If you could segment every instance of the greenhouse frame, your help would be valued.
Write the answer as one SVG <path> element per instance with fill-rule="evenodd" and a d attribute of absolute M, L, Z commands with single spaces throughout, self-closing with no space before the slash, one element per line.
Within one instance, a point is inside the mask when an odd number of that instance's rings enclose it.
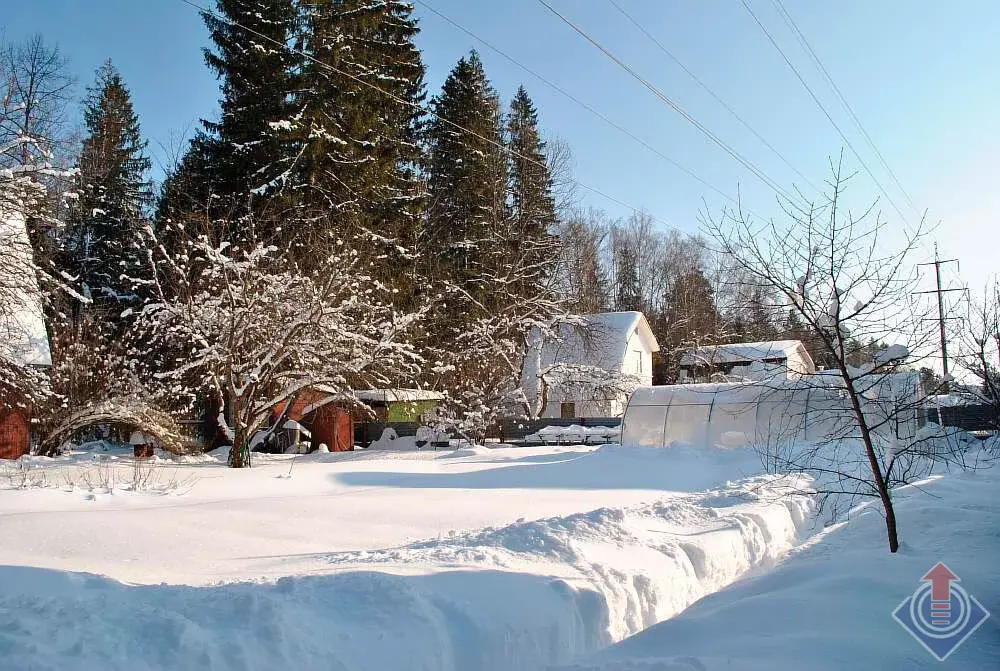
<path fill-rule="evenodd" d="M 684 444 L 731 447 L 859 437 L 860 432 L 843 379 L 839 375 L 819 373 L 795 379 L 779 378 L 761 382 L 715 383 L 640 387 L 631 395 L 623 417 L 622 446 L 666 446 Z M 911 440 L 923 422 L 923 397 L 917 372 L 901 372 L 864 375 L 855 380 L 855 388 L 861 392 L 861 404 L 869 425 L 878 437 L 890 440 Z"/>

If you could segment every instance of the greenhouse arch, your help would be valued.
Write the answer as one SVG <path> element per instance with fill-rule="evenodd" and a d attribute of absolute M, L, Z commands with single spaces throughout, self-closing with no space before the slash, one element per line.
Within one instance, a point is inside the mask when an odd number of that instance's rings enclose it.
<path fill-rule="evenodd" d="M 858 429 L 850 401 L 840 378 L 832 375 L 815 375 L 797 379 L 776 379 L 764 382 L 673 385 L 641 387 L 630 396 L 623 419 L 622 445 L 630 446 L 669 446 L 673 444 L 714 445 L 727 447 L 856 437 Z M 908 372 L 877 375 L 860 385 L 864 412 L 875 432 L 886 438 L 908 439 L 914 436 L 919 425 L 921 398 L 917 376 Z"/>

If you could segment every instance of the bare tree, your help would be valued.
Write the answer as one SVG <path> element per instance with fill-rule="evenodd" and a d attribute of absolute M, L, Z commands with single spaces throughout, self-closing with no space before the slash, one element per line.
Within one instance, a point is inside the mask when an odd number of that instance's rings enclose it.
<path fill-rule="evenodd" d="M 958 363 L 979 382 L 982 398 L 994 407 L 994 424 L 1000 428 L 1000 282 L 994 280 L 991 286 L 986 287 L 981 297 L 968 303 L 968 310 L 959 343 Z"/>
<path fill-rule="evenodd" d="M 431 387 L 447 391 L 446 398 L 439 421 L 474 441 L 484 441 L 488 429 L 502 416 L 525 407 L 521 380 L 533 333 L 551 333 L 554 324 L 566 315 L 565 307 L 551 285 L 554 280 L 553 259 L 544 257 L 535 261 L 523 257 L 506 267 L 496 269 L 488 274 L 491 292 L 486 299 L 481 299 L 453 284 L 445 284 L 442 299 L 448 303 L 461 305 L 465 315 L 459 330 L 443 346 L 432 325 L 425 357 L 428 361 L 427 379 Z M 538 280 L 532 291 L 524 291 L 526 277 Z"/>
<path fill-rule="evenodd" d="M 772 291 L 817 336 L 821 350 L 833 364 L 831 373 L 803 381 L 822 390 L 820 405 L 835 413 L 840 408 L 842 421 L 833 423 L 819 444 L 803 452 L 783 451 L 774 446 L 768 452 L 769 466 L 777 470 L 808 470 L 833 483 L 827 490 L 879 498 L 883 509 L 890 552 L 895 552 L 900 545 L 892 497 L 892 486 L 912 477 L 911 466 L 916 462 L 902 458 L 921 450 L 913 435 L 897 435 L 892 429 L 917 415 L 909 394 L 898 394 L 894 365 L 913 352 L 930 351 L 934 333 L 926 320 L 927 308 L 913 294 L 917 277 L 911 259 L 926 231 L 923 221 L 914 232 L 903 232 L 898 246 L 889 250 L 888 226 L 873 206 L 857 215 L 845 206 L 843 195 L 847 180 L 838 164 L 834 166 L 825 202 L 804 207 L 785 204 L 786 223 L 755 224 L 742 210 L 728 211 L 706 223 L 724 253 L 757 284 Z M 858 341 L 899 342 L 859 369 L 851 364 L 852 351 Z M 853 453 L 851 439 L 861 446 L 862 454 Z"/>
<path fill-rule="evenodd" d="M 566 220 L 578 206 L 580 200 L 578 183 L 573 176 L 574 162 L 573 154 L 569 143 L 558 137 L 546 139 L 545 153 L 546 161 L 552 181 L 552 190 L 555 201 L 556 212 L 560 220 Z"/>
<path fill-rule="evenodd" d="M 72 96 L 74 80 L 68 73 L 66 61 L 56 47 L 49 47 L 39 34 L 23 42 L 0 44 L 0 78 L 2 82 L 0 120 L 0 167 L 25 170 L 27 166 L 34 166 L 37 171 L 50 166 L 57 154 L 69 140 L 67 129 L 67 109 Z"/>
<path fill-rule="evenodd" d="M 572 210 L 559 224 L 559 258 L 554 277 L 556 290 L 570 311 L 581 314 L 601 312 L 607 308 L 609 281 L 607 269 L 602 261 L 602 249 L 608 234 L 608 226 L 604 213 L 593 208 Z"/>

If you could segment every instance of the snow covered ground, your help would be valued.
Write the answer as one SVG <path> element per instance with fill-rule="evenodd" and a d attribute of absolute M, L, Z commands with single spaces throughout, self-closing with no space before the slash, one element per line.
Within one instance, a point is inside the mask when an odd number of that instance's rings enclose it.
<path fill-rule="evenodd" d="M 661 623 L 597 654 L 585 663 L 566 667 L 566 671 L 770 671 L 809 669 L 815 671 L 947 668 L 984 671 L 1000 668 L 1000 576 L 997 571 L 1000 554 L 1000 468 L 941 476 L 896 492 L 902 547 L 896 556 L 886 552 L 884 522 L 876 509 L 869 508 L 809 539 L 772 572 L 745 580 L 704 599 L 674 619 Z M 916 590 L 923 576 L 940 560 L 960 577 L 963 588 L 993 614 L 943 664 L 938 662 L 890 616 L 893 610 Z"/>
<path fill-rule="evenodd" d="M 647 628 L 651 637 L 713 604 L 745 603 L 737 596 L 815 554 L 841 555 L 838 543 L 873 562 L 884 562 L 877 521 L 864 514 L 833 533 L 825 533 L 784 566 L 781 559 L 817 531 L 814 500 L 793 492 L 809 483 L 805 478 L 760 476 L 757 456 L 748 449 L 628 448 L 610 446 L 394 451 L 259 457 L 251 470 L 233 471 L 211 457 L 138 470 L 126 456 L 81 454 L 54 460 L 34 458 L 0 472 L 0 669 L 341 669 L 345 671 L 532 671 L 574 663 Z M 772 620 L 795 623 L 800 611 L 784 618 L 750 608 L 708 613 L 695 633 L 651 638 L 641 635 L 592 660 L 596 668 L 633 669 L 636 640 L 662 660 L 638 669 L 676 668 L 678 655 L 725 663 L 743 660 L 737 645 L 717 641 L 744 638 L 751 650 L 755 631 L 766 631 Z M 805 571 L 797 582 L 786 578 L 771 590 L 793 603 L 817 604 L 826 580 L 847 608 L 859 608 L 839 580 Z M 885 577 L 903 592 L 892 606 L 916 586 L 911 573 L 928 558 L 920 554 L 905 574 Z M 969 584 L 987 607 L 998 591 L 969 568 Z M 994 507 L 975 508 L 969 498 L 968 528 L 982 527 Z M 903 518 L 904 560 L 921 545 Z M 807 630 L 807 639 L 840 630 L 827 618 L 825 632 Z M 973 491 L 948 479 L 930 486 Z M 666 625 L 658 624 L 720 589 Z M 974 491 L 996 493 L 996 478 Z M 844 575 L 872 581 L 866 568 Z M 911 645 L 904 660 L 927 654 Z M 743 577 L 764 577 L 724 589 Z"/>
<path fill-rule="evenodd" d="M 0 563 L 99 573 L 127 582 L 201 585 L 237 579 L 265 579 L 330 570 L 330 553 L 383 549 L 516 522 L 644 503 L 675 493 L 696 492 L 757 470 L 753 454 L 695 453 L 668 459 L 658 451 L 624 451 L 616 447 L 493 449 L 479 447 L 447 451 L 393 452 L 368 451 L 300 456 L 257 456 L 253 469 L 233 471 L 214 459 L 184 465 L 162 460 L 146 478 L 144 491 L 130 491 L 134 477 L 131 457 L 92 459 L 89 455 L 53 460 L 34 458 L 27 478 L 44 479 L 44 485 L 10 490 L 21 482 L 19 471 L 6 478 L 0 466 L 0 538 L 18 541 L 0 543 Z"/>
<path fill-rule="evenodd" d="M 29 468 L 10 467 L 0 488 L 0 657 L 13 668 L 64 669 L 210 668 L 215 669 L 532 669 L 571 661 L 662 620 L 753 569 L 769 566 L 810 531 L 811 499 L 778 494 L 788 480 L 754 476 L 757 457 L 745 451 L 628 449 L 609 447 L 469 449 L 435 452 L 373 452 L 260 458 L 252 470 L 233 471 L 214 461 L 180 464 L 165 462 L 138 477 L 128 458 L 32 459 Z"/>

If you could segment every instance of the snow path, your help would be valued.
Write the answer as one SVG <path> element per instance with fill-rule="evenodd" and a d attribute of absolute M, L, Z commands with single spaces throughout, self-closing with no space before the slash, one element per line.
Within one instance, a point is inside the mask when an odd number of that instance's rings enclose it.
<path fill-rule="evenodd" d="M 828 528 L 794 550 L 774 571 L 742 581 L 705 598 L 680 615 L 595 654 L 583 663 L 565 667 L 566 671 L 819 671 L 952 668 L 973 671 L 996 671 L 1000 655 L 1000 583 L 996 561 L 1000 553 L 1000 469 L 991 455 L 972 460 L 983 470 L 952 473 L 894 492 L 902 546 L 896 555 L 887 552 L 883 519 L 875 505 L 856 511 L 849 521 Z M 962 587 L 993 614 L 943 664 L 937 661 L 890 616 L 893 610 L 921 584 L 922 577 L 940 560 L 960 577 Z"/>
<path fill-rule="evenodd" d="M 52 486 L 0 492 L 0 565 L 0 588 L 0 663 L 31 669 L 299 669 L 479 671 L 531 671 L 574 660 L 669 617 L 750 571 L 769 567 L 809 532 L 813 500 L 784 493 L 790 479 L 743 477 L 757 457 L 745 452 L 718 450 L 624 450 L 617 448 L 482 450 L 401 455 L 329 455 L 298 461 L 289 480 L 286 460 L 273 459 L 247 473 L 196 463 L 177 470 L 205 474 L 182 495 L 119 491 L 98 495 Z M 42 466 L 49 479 L 80 466 L 71 460 Z M 107 579 L 65 569 L 110 575 Z"/>

